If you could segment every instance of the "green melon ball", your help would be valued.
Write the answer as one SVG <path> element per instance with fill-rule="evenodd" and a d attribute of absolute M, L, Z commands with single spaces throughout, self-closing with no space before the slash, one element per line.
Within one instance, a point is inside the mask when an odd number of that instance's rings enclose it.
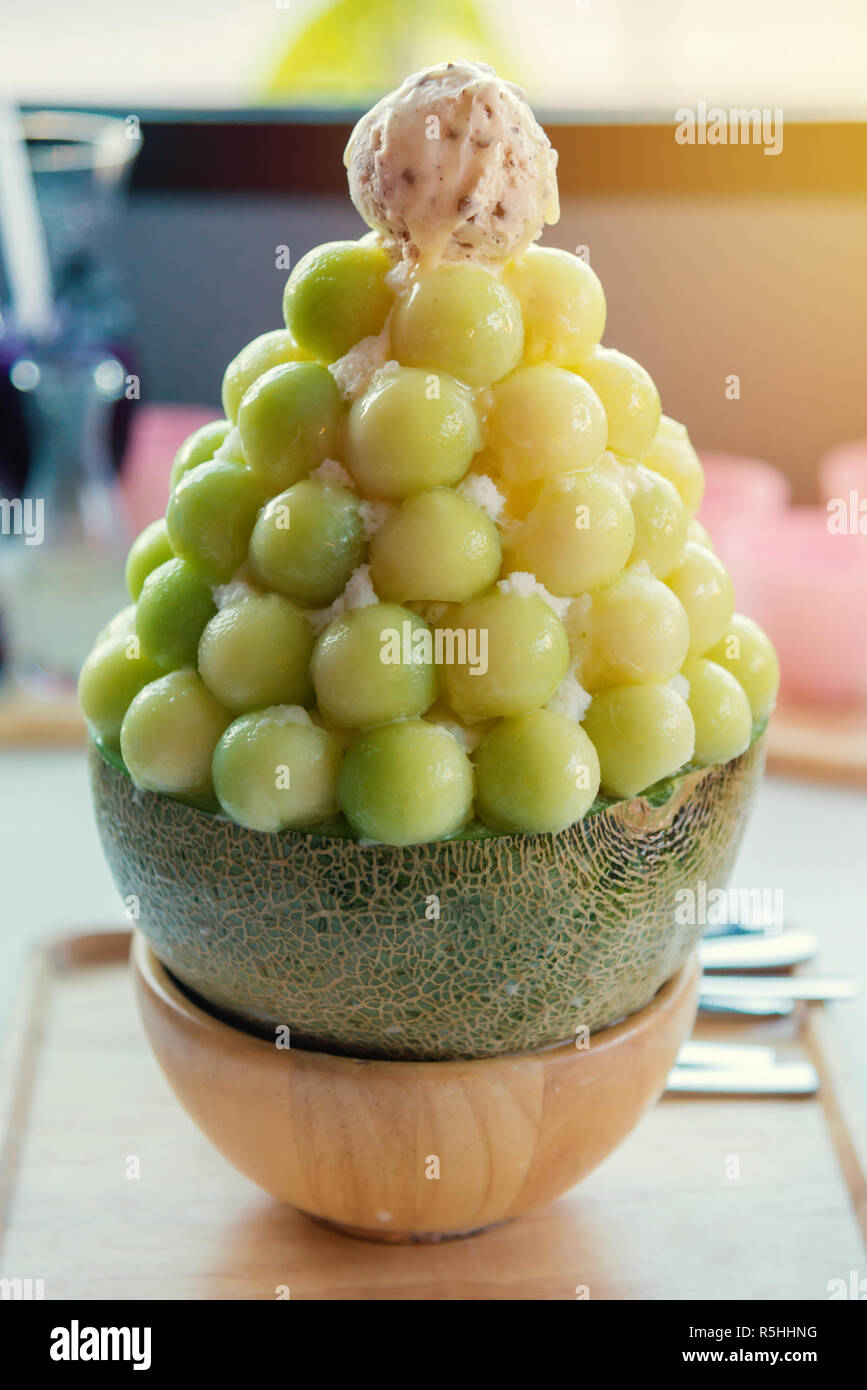
<path fill-rule="evenodd" d="M 125 574 L 127 588 L 133 600 L 137 600 L 147 577 L 156 567 L 175 557 L 168 537 L 165 519 L 159 518 L 145 527 L 133 542 L 126 559 Z"/>
<path fill-rule="evenodd" d="M 338 388 L 327 368 L 316 362 L 289 362 L 271 368 L 256 379 L 244 394 L 239 408 L 238 427 L 245 460 L 262 478 L 270 496 L 298 481 L 328 457 L 336 455 L 343 419 L 343 405 Z"/>
<path fill-rule="evenodd" d="M 213 795 L 212 760 L 215 749 L 231 717 L 193 670 L 185 667 L 146 685 L 133 700 L 123 721 L 120 734 L 121 753 L 132 778 L 140 787 L 194 801 L 205 801 Z"/>
<path fill-rule="evenodd" d="M 441 840 L 462 830 L 471 815 L 474 779 L 470 762 L 453 735 L 443 727 L 420 719 L 409 719 L 369 731 L 356 740 L 345 755 L 339 778 L 339 802 L 356 834 L 368 840 L 395 845 Z"/>
<path fill-rule="evenodd" d="M 394 604 L 381 603 L 345 612 L 328 626 L 315 645 L 311 668 L 319 708 L 328 723 L 349 728 L 363 728 L 424 713 L 436 699 L 436 674 L 430 628 L 416 613 Z"/>
<path fill-rule="evenodd" d="M 288 599 L 276 594 L 251 594 L 228 604 L 212 617 L 203 630 L 198 647 L 198 667 L 203 680 L 226 708 L 238 714 L 273 705 L 304 705 L 311 702 L 313 693 L 309 670 L 314 640 L 312 631 L 301 609 Z"/>
<path fill-rule="evenodd" d="M 371 572 L 376 592 L 383 598 L 399 602 L 416 601 L 461 602 L 475 597 L 493 584 L 499 573 L 502 556 L 498 529 L 485 511 L 467 498 L 447 488 L 436 488 L 409 496 L 374 536 L 371 545 Z"/>
<path fill-rule="evenodd" d="M 242 398 L 251 385 L 267 371 L 274 367 L 285 363 L 309 360 L 309 354 L 299 346 L 290 332 L 285 329 L 278 329 L 261 334 L 246 345 L 227 367 L 222 382 L 222 404 L 227 419 L 236 424 Z"/>
<path fill-rule="evenodd" d="M 392 346 L 397 359 L 406 366 L 438 368 L 475 387 L 488 386 L 510 372 L 521 359 L 524 337 L 520 306 L 515 296 L 502 281 L 481 267 L 468 264 L 443 264 L 432 270 L 419 272 L 408 296 L 397 303 L 391 323 Z"/>
<path fill-rule="evenodd" d="M 730 619 L 722 636 L 704 655 L 727 670 L 738 680 L 747 695 L 753 719 L 759 720 L 767 716 L 774 707 L 779 687 L 780 675 L 779 661 L 771 641 L 757 623 L 742 614 L 734 613 Z"/>
<path fill-rule="evenodd" d="M 161 676 L 163 672 L 142 650 L 140 641 L 132 634 L 119 633 L 97 643 L 84 662 L 78 681 L 78 700 L 85 718 L 93 734 L 116 746 L 124 716 L 131 701 L 145 685 Z"/>
<path fill-rule="evenodd" d="M 695 747 L 693 760 L 701 766 L 725 763 L 744 752 L 749 745 L 752 731 L 752 715 L 746 694 L 734 675 L 722 666 L 703 658 L 690 658 L 684 663 L 682 674 L 689 684 L 688 704 L 695 724 Z"/>
<path fill-rule="evenodd" d="M 650 683 L 610 689 L 595 695 L 588 709 L 583 726 L 596 749 L 599 758 L 602 790 L 605 795 L 617 798 L 633 797 L 662 779 L 672 775 L 692 759 L 695 743 L 695 727 L 688 703 L 667 684 Z"/>
<path fill-rule="evenodd" d="M 308 607 L 326 607 L 341 593 L 354 570 L 364 562 L 366 547 L 358 497 L 348 489 L 320 478 L 307 478 L 300 481 L 271 500 L 260 514 L 253 529 L 250 546 L 251 572 L 262 584 Z"/>
<path fill-rule="evenodd" d="M 486 825 L 501 831 L 523 833 L 557 833 L 583 817 L 597 795 L 600 777 L 599 761 L 592 742 L 579 724 L 553 711 L 541 709 L 528 714 L 499 721 L 483 739 L 474 757 L 477 792 L 477 814 Z"/>
<path fill-rule="evenodd" d="M 204 627 L 216 610 L 210 587 L 191 565 L 180 558 L 165 562 L 149 574 L 144 583 L 136 610 L 135 630 L 145 652 L 162 668 L 170 670 L 195 664 L 199 640 Z"/>
<path fill-rule="evenodd" d="M 389 256 L 382 248 L 351 241 L 326 243 L 307 253 L 294 268 L 286 285 L 283 298 L 284 321 L 298 343 L 327 364 L 341 357 L 361 339 L 379 334 L 392 305 L 393 295 L 385 277 L 393 266 Z"/>
<path fill-rule="evenodd" d="M 443 661 L 440 670 L 447 705 L 461 716 L 476 719 L 525 714 L 547 703 L 565 675 L 570 660 L 568 638 L 562 622 L 539 596 L 495 592 L 470 601 L 449 614 L 445 631 L 454 635 L 448 651 L 443 638 Z"/>
<path fill-rule="evenodd" d="M 214 788 L 222 809 L 237 823 L 251 829 L 266 832 L 308 829 L 337 813 L 337 781 L 342 755 L 340 744 L 332 735 L 301 717 L 297 709 L 278 706 L 243 715 L 226 728 L 213 756 Z"/>
<path fill-rule="evenodd" d="M 261 480 L 252 470 L 241 464 L 226 460 L 216 460 L 202 464 L 185 475 L 171 496 L 166 513 L 166 526 L 169 540 L 176 555 L 190 563 L 204 579 L 215 586 L 229 581 L 245 560 L 253 525 L 264 498 Z"/>
<path fill-rule="evenodd" d="M 365 394 L 354 402 L 349 415 L 346 464 L 358 484 L 369 495 L 399 499 L 429 488 L 456 483 L 463 477 L 481 444 L 480 424 L 469 392 L 448 374 L 407 367 L 379 372 Z"/>
<path fill-rule="evenodd" d="M 223 419 L 218 419 L 203 425 L 185 440 L 176 453 L 170 475 L 170 491 L 174 489 L 185 474 L 202 463 L 212 460 L 217 450 L 223 446 L 231 429 L 230 421 Z"/>

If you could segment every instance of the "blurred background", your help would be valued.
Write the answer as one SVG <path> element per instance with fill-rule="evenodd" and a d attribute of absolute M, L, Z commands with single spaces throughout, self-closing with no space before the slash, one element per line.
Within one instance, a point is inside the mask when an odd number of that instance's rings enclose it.
<path fill-rule="evenodd" d="M 223 368 L 249 338 L 278 325 L 285 270 L 315 244 L 364 230 L 348 198 L 341 153 L 356 116 L 415 68 L 455 56 L 487 61 L 524 86 L 560 155 L 562 218 L 543 240 L 586 255 L 605 284 L 609 311 L 606 341 L 640 360 L 657 380 L 666 413 L 686 422 L 705 464 L 709 487 L 702 515 L 735 578 L 739 606 L 767 627 L 783 658 L 782 704 L 770 731 L 773 767 L 867 785 L 867 271 L 867 11 L 862 0 L 731 0 L 724 6 L 698 0 L 264 0 L 147 0 L 130 8 L 100 0 L 0 0 L 5 89 L 0 108 L 0 741 L 1 831 L 12 846 L 44 833 L 50 809 L 84 808 L 83 730 L 73 696 L 75 673 L 101 623 L 123 603 L 122 562 L 131 536 L 164 510 L 171 456 L 191 430 L 218 413 Z M 68 920 L 71 902 L 105 920 L 116 919 L 115 899 L 85 818 L 64 852 L 64 903 L 29 882 L 22 922 Z M 701 106 L 762 110 L 776 138 L 763 144 L 680 144 L 676 126 Z"/>

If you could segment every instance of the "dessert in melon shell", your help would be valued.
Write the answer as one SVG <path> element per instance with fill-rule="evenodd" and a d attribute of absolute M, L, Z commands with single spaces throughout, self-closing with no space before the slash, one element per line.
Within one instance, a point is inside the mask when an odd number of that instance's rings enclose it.
<path fill-rule="evenodd" d="M 127 567 L 131 604 L 101 632 L 81 674 L 80 698 L 91 732 L 96 816 L 111 869 L 157 958 L 200 1005 L 266 1038 L 288 1025 L 297 1048 L 407 1062 L 479 1059 L 551 1047 L 585 1030 L 592 1037 L 645 1007 L 688 962 L 702 927 L 677 921 L 677 892 L 701 881 L 719 888 L 730 871 L 762 767 L 762 734 L 776 696 L 777 661 L 765 634 L 736 608 L 730 578 L 696 517 L 704 479 L 685 426 L 665 416 L 652 378 L 638 362 L 602 342 L 607 308 L 601 282 L 583 258 L 536 244 L 544 223 L 557 220 L 556 157 L 519 91 L 479 64 L 448 64 L 413 76 L 358 123 L 346 152 L 351 195 L 372 231 L 309 251 L 291 271 L 283 298 L 284 326 L 264 332 L 230 362 L 223 381 L 223 418 L 195 433 L 176 456 L 166 514 L 134 542 Z"/>

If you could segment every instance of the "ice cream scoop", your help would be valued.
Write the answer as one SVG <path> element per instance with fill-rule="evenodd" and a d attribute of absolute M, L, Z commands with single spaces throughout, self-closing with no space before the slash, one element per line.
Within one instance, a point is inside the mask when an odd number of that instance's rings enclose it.
<path fill-rule="evenodd" d="M 488 65 L 458 61 L 429 68 L 408 77 L 397 90 L 383 98 L 355 125 L 344 155 L 352 200 L 368 225 L 405 258 L 431 265 L 443 260 L 504 261 L 519 254 L 540 235 L 543 225 L 558 221 L 557 156 L 519 88 L 500 79 Z"/>

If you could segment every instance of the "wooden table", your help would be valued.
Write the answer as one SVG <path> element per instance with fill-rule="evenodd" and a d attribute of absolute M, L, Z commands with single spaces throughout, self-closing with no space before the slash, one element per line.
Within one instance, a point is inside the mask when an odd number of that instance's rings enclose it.
<path fill-rule="evenodd" d="M 848 1059 L 836 1056 L 832 1021 L 821 1014 L 743 1027 L 733 1022 L 700 1025 L 700 1036 L 771 1042 L 783 1053 L 811 1054 L 823 1073 L 822 1099 L 735 1099 L 667 1097 L 602 1168 L 560 1201 L 535 1215 L 478 1237 L 434 1247 L 383 1247 L 331 1234 L 255 1190 L 211 1149 L 176 1103 L 143 1041 L 125 964 L 128 935 L 122 932 L 79 938 L 38 954 L 9 1039 L 0 1094 L 0 1277 L 42 1278 L 46 1298 L 197 1299 L 299 1299 L 396 1300 L 749 1299 L 826 1299 L 829 1281 L 865 1271 L 867 1129 L 845 1072 Z"/>

